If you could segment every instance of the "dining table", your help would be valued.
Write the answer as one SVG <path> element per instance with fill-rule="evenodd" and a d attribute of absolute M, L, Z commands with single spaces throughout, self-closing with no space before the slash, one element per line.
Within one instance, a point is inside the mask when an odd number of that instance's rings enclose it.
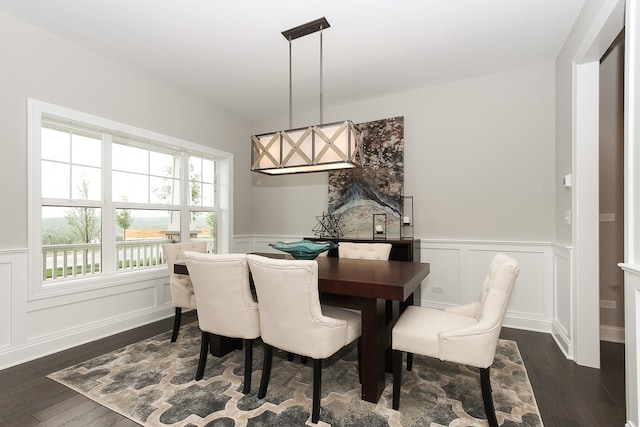
<path fill-rule="evenodd" d="M 385 387 L 385 372 L 392 372 L 392 353 L 391 344 L 392 328 L 406 305 L 414 304 L 413 295 L 430 272 L 430 264 L 417 262 L 368 260 L 321 256 L 316 259 L 318 264 L 318 286 L 322 303 L 357 309 L 361 312 L 362 326 L 360 371 L 361 369 L 361 398 L 366 401 L 377 403 Z M 217 348 L 211 350 L 213 354 L 220 356 L 238 347 L 236 341 L 223 337 L 211 337 Z M 185 263 L 175 263 L 174 274 L 189 274 Z M 266 256 L 277 256 L 273 254 L 258 254 Z"/>

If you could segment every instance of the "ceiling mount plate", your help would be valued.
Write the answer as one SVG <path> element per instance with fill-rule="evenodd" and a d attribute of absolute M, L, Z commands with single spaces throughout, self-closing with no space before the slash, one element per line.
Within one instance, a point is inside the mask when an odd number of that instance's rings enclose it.
<path fill-rule="evenodd" d="M 330 27 L 330 25 L 324 16 L 318 19 L 284 31 L 283 30 L 282 35 L 288 40 L 293 40 L 313 33 Z"/>

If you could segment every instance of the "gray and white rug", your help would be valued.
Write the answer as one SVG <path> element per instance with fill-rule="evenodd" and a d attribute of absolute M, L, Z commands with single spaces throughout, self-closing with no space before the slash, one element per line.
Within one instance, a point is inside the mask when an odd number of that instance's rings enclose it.
<path fill-rule="evenodd" d="M 170 343 L 170 331 L 51 374 L 47 376 L 144 426 L 206 426 L 210 427 L 273 426 L 296 426 L 311 425 L 312 363 L 302 365 L 297 357 L 293 362 L 287 361 L 286 354 L 274 351 L 271 379 L 265 399 L 257 399 L 263 356 L 262 345 L 255 344 L 251 393 L 242 395 L 243 351 L 235 351 L 221 358 L 209 357 L 202 381 L 194 381 L 199 352 L 200 332 L 196 322 L 182 327 L 177 343 Z M 344 426 L 486 426 L 477 369 L 439 361 L 416 355 L 412 372 L 404 371 L 400 411 L 391 410 L 392 376 L 387 374 L 386 387 L 378 404 L 361 401 L 358 377 L 356 348 L 352 345 L 323 363 L 321 412 L 319 425 Z M 500 340 L 491 374 L 492 386 L 498 421 L 502 426 L 543 426 L 526 370 L 515 341 Z"/>

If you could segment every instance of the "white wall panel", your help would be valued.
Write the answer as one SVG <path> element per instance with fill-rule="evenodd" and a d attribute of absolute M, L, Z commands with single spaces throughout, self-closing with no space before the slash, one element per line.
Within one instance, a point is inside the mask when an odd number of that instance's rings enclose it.
<path fill-rule="evenodd" d="M 157 305 L 155 286 L 121 293 L 64 304 L 28 312 L 27 317 L 27 340 L 36 339 L 40 340 L 47 336 L 56 335 L 84 327 L 93 323 L 100 323 L 146 311 Z"/>
<path fill-rule="evenodd" d="M 172 302 L 171 292 L 170 285 L 171 284 L 167 283 L 162 287 L 162 297 L 161 302 L 167 304 L 171 304 Z"/>
<path fill-rule="evenodd" d="M 520 265 L 520 270 L 509 305 L 509 313 L 535 317 L 545 317 L 545 277 L 544 252 L 511 252 L 506 250 L 501 252 L 516 259 Z M 490 262 L 497 251 L 471 250 L 469 256 L 470 273 L 469 278 L 471 296 L 477 299 Z"/>
<path fill-rule="evenodd" d="M 233 252 L 236 253 L 248 253 L 252 251 L 252 242 L 251 238 L 246 238 L 238 237 L 236 236 L 233 243 L 233 248 L 234 246 Z"/>
<path fill-rule="evenodd" d="M 445 305 L 456 305 L 460 304 L 460 275 L 461 271 L 460 266 L 460 252 L 458 249 L 444 248 L 425 248 L 420 251 L 421 262 L 430 263 L 430 273 L 426 279 L 422 282 L 421 291 L 421 299 Z"/>
<path fill-rule="evenodd" d="M 23 310 L 26 300 L 26 286 L 20 286 L 20 284 L 26 284 L 26 277 L 27 253 L 25 249 L 24 251 L 8 251 L 0 252 L 0 349 L 8 347 L 17 340 L 21 339 L 19 334 L 14 333 L 24 330 L 23 314 Z M 11 327 L 15 325 L 15 329 Z"/>
<path fill-rule="evenodd" d="M 504 324 L 506 326 L 547 332 L 551 331 L 553 307 L 552 294 L 553 284 L 551 247 L 547 244 L 510 242 L 506 243 L 496 242 L 433 241 L 421 240 L 421 261 L 431 263 L 431 273 L 427 279 L 423 281 L 420 304 L 439 308 L 476 301 L 478 297 L 491 260 L 496 253 L 502 252 L 516 259 L 520 264 L 520 272 L 511 297 Z M 444 293 L 434 292 L 434 286 L 443 286 Z"/>
<path fill-rule="evenodd" d="M 7 346 L 11 343 L 11 315 L 12 311 L 11 304 L 12 263 L 0 259 L 0 347 Z"/>
<path fill-rule="evenodd" d="M 567 357 L 573 358 L 573 348 L 572 343 L 574 326 L 572 321 L 573 317 L 573 313 L 572 306 L 573 296 L 571 274 L 572 269 L 571 264 L 571 258 L 572 250 L 556 245 L 554 248 L 553 263 L 554 285 L 554 304 L 552 333 L 556 341 Z"/>

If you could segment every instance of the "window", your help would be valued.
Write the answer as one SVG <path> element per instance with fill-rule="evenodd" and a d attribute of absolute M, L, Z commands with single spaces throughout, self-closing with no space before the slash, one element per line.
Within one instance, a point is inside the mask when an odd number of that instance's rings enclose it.
<path fill-rule="evenodd" d="M 30 220 L 31 264 L 38 277 L 32 295 L 54 290 L 83 288 L 113 283 L 115 278 L 152 270 L 165 263 L 161 245 L 169 241 L 207 240 L 210 252 L 229 251 L 229 191 L 231 154 L 30 99 L 29 106 L 30 180 Z"/>

